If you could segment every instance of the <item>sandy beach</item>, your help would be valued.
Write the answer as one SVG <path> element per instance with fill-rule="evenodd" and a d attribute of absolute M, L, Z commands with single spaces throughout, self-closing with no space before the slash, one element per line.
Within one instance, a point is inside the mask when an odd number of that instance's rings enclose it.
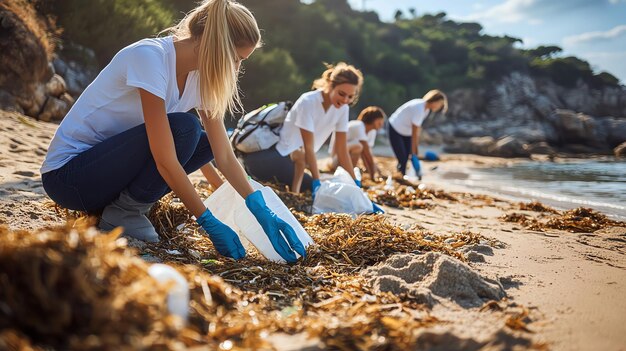
<path fill-rule="evenodd" d="M 623 223 L 605 225 L 603 229 L 579 233 L 545 227 L 539 230 L 528 223 L 546 223 L 562 214 L 521 209 L 517 203 L 447 185 L 445 169 L 453 173 L 454 165 L 502 164 L 517 161 L 468 155 L 444 155 L 442 162 L 427 164 L 445 170 L 436 177 L 425 177 L 423 183 L 430 188 L 443 191 L 452 197 L 435 196 L 415 202 L 413 209 L 384 206 L 386 221 L 404 232 L 418 231 L 421 239 L 441 244 L 442 252 L 399 252 L 407 257 L 392 255 L 358 272 L 359 282 L 367 285 L 374 297 L 385 292 L 397 293 L 403 304 L 416 303 L 421 307 L 413 312 L 404 309 L 394 312 L 405 317 L 414 314 L 414 320 L 427 321 L 427 316 L 438 322 L 420 324 L 414 331 L 418 346 L 428 349 L 477 349 L 626 350 L 626 228 Z M 11 230 L 24 229 L 35 232 L 43 228 L 66 223 L 66 212 L 57 209 L 43 191 L 39 168 L 56 125 L 37 121 L 16 113 L 0 111 L 0 223 Z M 329 348 L 329 336 L 308 336 L 294 327 L 293 336 L 280 330 L 266 339 L 277 349 L 288 350 Z M 153 247 L 137 244 L 141 256 L 163 261 L 165 257 L 156 255 Z M 199 172 L 190 176 L 194 184 L 202 184 L 202 176 Z M 508 215 L 522 216 L 523 222 L 511 222 L 504 219 Z M 311 218 L 301 220 L 307 230 L 315 228 Z M 392 168 L 393 161 L 389 158 L 382 158 L 384 169 Z M 331 235 L 327 228 L 318 228 L 314 235 Z M 430 285 L 416 283 L 412 278 L 416 273 Z M 201 253 L 201 260 L 215 259 L 214 253 Z M 207 269 L 229 282 L 227 271 L 216 272 Z M 232 284 L 245 291 L 246 284 L 233 279 Z M 461 233 L 478 238 L 473 241 L 459 239 Z M 176 239 L 162 245 L 175 250 Z M 180 257 L 181 263 L 192 263 Z M 267 290 L 252 292 L 264 294 Z"/>

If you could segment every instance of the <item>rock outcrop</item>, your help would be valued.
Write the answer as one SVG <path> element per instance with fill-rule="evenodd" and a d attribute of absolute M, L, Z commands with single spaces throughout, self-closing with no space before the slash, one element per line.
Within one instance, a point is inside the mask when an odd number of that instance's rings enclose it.
<path fill-rule="evenodd" d="M 569 88 L 561 86 L 548 79 L 535 77 L 515 71 L 489 88 L 479 89 L 459 89 L 449 93 L 450 109 L 446 116 L 436 115 L 428 119 L 425 127 L 429 134 L 429 140 L 440 141 L 448 146 L 447 150 L 453 152 L 470 152 L 504 157 L 519 156 L 532 153 L 552 153 L 556 150 L 564 150 L 574 152 L 610 153 L 613 148 L 626 140 L 626 87 L 605 87 L 601 89 L 594 89 L 581 81 L 576 86 Z M 490 153 L 483 148 L 489 139 L 471 139 L 478 137 L 491 137 L 495 141 L 507 138 L 506 146 L 516 144 L 514 153 L 508 146 L 500 151 L 492 148 Z M 524 152 L 520 151 L 520 145 L 527 145 Z M 479 152 L 466 150 L 478 148 Z"/>
<path fill-rule="evenodd" d="M 621 144 L 614 149 L 614 153 L 616 157 L 626 157 L 626 142 L 625 142 Z"/>
<path fill-rule="evenodd" d="M 0 63 L 0 109 L 19 112 L 44 121 L 61 120 L 75 101 L 68 92 L 67 83 L 61 75 L 55 73 L 55 69 L 52 61 L 54 57 L 55 45 L 51 38 L 55 32 L 54 26 L 45 18 L 37 14 L 31 2 L 24 0 L 5 0 L 0 3 Z"/>

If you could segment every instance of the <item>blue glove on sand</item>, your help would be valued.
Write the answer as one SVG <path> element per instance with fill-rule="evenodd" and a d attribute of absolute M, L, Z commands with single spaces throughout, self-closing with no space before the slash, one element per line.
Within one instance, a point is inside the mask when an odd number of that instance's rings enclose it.
<path fill-rule="evenodd" d="M 321 185 L 321 181 L 318 179 L 313 179 L 312 182 L 312 189 L 311 187 L 312 193 L 312 198 L 315 199 L 315 197 L 316 193 Z"/>
<path fill-rule="evenodd" d="M 260 190 L 257 190 L 246 197 L 245 202 L 247 207 L 255 217 L 267 235 L 273 247 L 280 256 L 288 262 L 293 263 L 297 261 L 297 257 L 293 251 L 297 252 L 300 256 L 305 257 L 306 253 L 305 248 L 297 236 L 294 230 L 290 225 L 280 218 L 267 206 Z"/>
<path fill-rule="evenodd" d="M 240 259 L 244 257 L 246 253 L 237 234 L 229 227 L 213 216 L 209 209 L 204 210 L 206 211 L 195 221 L 205 230 L 217 251 L 222 255 L 236 259 Z"/>
<path fill-rule="evenodd" d="M 419 159 L 415 154 L 411 155 L 411 161 L 412 165 L 415 170 L 417 176 L 421 176 L 421 167 Z"/>

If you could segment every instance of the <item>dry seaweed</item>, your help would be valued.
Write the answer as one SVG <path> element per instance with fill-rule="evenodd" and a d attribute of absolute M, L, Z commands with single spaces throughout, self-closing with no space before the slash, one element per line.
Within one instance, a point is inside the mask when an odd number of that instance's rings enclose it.
<path fill-rule="evenodd" d="M 445 243 L 443 239 L 425 240 L 426 233 L 419 231 L 408 231 L 393 225 L 383 216 L 362 216 L 355 219 L 348 215 L 330 214 L 307 216 L 300 212 L 295 212 L 296 216 L 317 244 L 310 248 L 306 259 L 296 265 L 290 266 L 269 262 L 253 249 L 245 259 L 237 261 L 231 260 L 218 255 L 207 237 L 199 231 L 196 225 L 190 222 L 186 222 L 183 229 L 177 229 L 175 222 L 162 233 L 162 241 L 158 244 L 148 246 L 143 252 L 155 256 L 165 261 L 169 261 L 201 265 L 206 271 L 221 276 L 228 282 L 246 291 L 251 291 L 260 293 L 267 292 L 284 299 L 283 304 L 290 304 L 292 300 L 308 294 L 308 290 L 318 284 L 327 284 L 327 277 L 342 274 L 353 274 L 361 268 L 384 260 L 394 253 L 401 253 L 439 251 L 463 260 L 463 255 L 455 250 L 463 245 L 475 243 L 477 237 L 469 238 L 467 233 L 458 234 L 458 239 L 453 245 Z M 169 212 L 162 211 L 157 213 L 164 216 Z"/>
<path fill-rule="evenodd" d="M 549 229 L 555 229 L 579 233 L 589 233 L 612 226 L 626 227 L 626 222 L 616 221 L 610 219 L 606 216 L 589 208 L 580 207 L 562 213 L 556 212 L 556 215 L 550 216 L 546 216 L 539 218 L 532 218 L 527 215 L 518 213 L 510 213 L 501 217 L 501 220 L 508 222 L 515 222 L 520 224 L 526 228 L 531 230 L 542 231 Z"/>
<path fill-rule="evenodd" d="M 34 233 L 24 231 L 12 232 L 3 228 L 0 234 L 0 268 L 0 299 L 6 303 L 0 314 L 0 345 L 16 345 L 22 349 L 34 345 L 63 349 L 182 349 L 196 345 L 207 345 L 215 350 L 220 346 L 235 349 L 267 349 L 271 347 L 265 338 L 273 332 L 302 333 L 318 338 L 328 346 L 341 349 L 405 348 L 416 340 L 413 331 L 437 322 L 419 305 L 390 294 L 374 294 L 360 276 L 337 271 L 351 271 L 345 267 L 335 270 L 332 264 L 310 266 L 314 258 L 292 267 L 265 262 L 263 267 L 242 267 L 242 262 L 226 261 L 230 265 L 221 269 L 222 276 L 246 277 L 246 269 L 255 274 L 261 271 L 281 274 L 280 267 L 284 269 L 285 275 L 311 277 L 316 281 L 291 282 L 302 289 L 301 299 L 291 300 L 289 304 L 277 304 L 273 299 L 282 298 L 279 291 L 242 292 L 216 277 L 200 271 L 196 266 L 171 264 L 186 277 L 190 285 L 190 320 L 183 329 L 175 318 L 168 315 L 164 303 L 166 289 L 147 275 L 147 264 L 135 256 L 133 251 L 125 247 L 125 239 L 116 239 L 119 231 L 100 236 L 92 229 L 68 227 Z"/>
<path fill-rule="evenodd" d="M 508 317 L 505 323 L 506 326 L 514 330 L 527 332 L 532 333 L 532 331 L 528 328 L 527 324 L 529 321 L 529 312 L 527 308 L 522 307 L 521 312 L 515 313 Z"/>
<path fill-rule="evenodd" d="M 6 329 L 0 331 L 0 350 L 8 350 L 31 351 L 39 351 L 43 350 L 43 349 L 32 344 L 31 340 L 25 335 L 17 330 L 13 329 Z"/>
<path fill-rule="evenodd" d="M 569 210 L 558 216 L 550 218 L 545 225 L 547 228 L 558 229 L 573 232 L 593 232 L 597 230 L 612 226 L 626 227 L 626 222 L 615 221 L 610 219 L 606 216 L 589 208 L 580 207 L 575 209 Z"/>
<path fill-rule="evenodd" d="M 160 342 L 155 333 L 165 335 L 176 331 L 175 321 L 169 317 L 163 303 L 166 289 L 146 274 L 147 264 L 122 247 L 117 238 L 120 231 L 114 231 L 107 235 L 99 235 L 95 230 L 65 228 L 67 230 L 45 231 L 34 234 L 24 231 L 9 231 L 4 226 L 0 230 L 0 298 L 4 305 L 0 312 L 0 329 L 11 327 L 25 331 L 34 340 L 62 348 L 79 349 L 91 346 L 106 348 L 124 343 L 131 345 L 143 345 L 147 337 L 153 342 Z M 95 332 L 100 336 L 96 341 L 88 336 Z"/>
<path fill-rule="evenodd" d="M 288 208 L 292 210 L 308 213 L 311 213 L 312 203 L 313 203 L 311 193 L 310 191 L 306 191 L 298 194 L 291 192 L 289 192 L 287 188 L 277 183 L 269 182 L 264 182 L 263 185 L 271 187 Z"/>
<path fill-rule="evenodd" d="M 169 315 L 165 304 L 168 286 L 160 284 L 147 274 L 147 264 L 136 256 L 135 251 L 126 247 L 126 240 L 118 238 L 119 230 L 103 235 L 80 223 L 33 233 L 26 231 L 10 231 L 0 226 L 0 300 L 2 304 L 0 311 L 0 345 L 10 349 L 39 349 L 35 345 L 42 345 L 43 349 L 55 348 L 62 349 L 138 349 L 181 350 L 194 345 L 207 345 L 216 350 L 223 342 L 235 343 L 234 349 L 270 348 L 262 333 L 273 322 L 270 318 L 258 319 L 253 311 L 263 304 L 253 305 L 244 299 L 242 292 L 191 265 L 174 267 L 188 279 L 190 291 L 190 319 L 185 328 L 177 317 Z"/>
<path fill-rule="evenodd" d="M 21 324 L 13 324 L 14 331 L 3 331 L 0 341 L 27 344 L 32 342 L 54 347 L 105 348 L 181 349 L 201 345 L 214 349 L 270 349 L 267 336 L 276 332 L 303 333 L 320 340 L 329 348 L 344 350 L 410 349 L 415 346 L 419 330 L 440 322 L 428 314 L 428 308 L 404 296 L 374 292 L 359 274 L 360 269 L 385 260 L 393 254 L 437 251 L 464 260 L 461 250 L 464 246 L 477 244 L 485 239 L 477 233 L 466 232 L 445 236 L 438 236 L 418 230 L 406 230 L 392 224 L 382 215 L 362 216 L 355 219 L 347 215 L 328 214 L 311 216 L 306 215 L 311 205 L 310 194 L 293 194 L 274 184 L 266 184 L 273 187 L 318 244 L 309 249 L 307 258 L 294 265 L 283 265 L 269 262 L 252 249 L 245 259 L 237 261 L 218 255 L 207 236 L 200 230 L 180 201 L 170 193 L 152 208 L 150 217 L 161 237 L 161 243 L 144 246 L 139 254 L 155 257 L 173 266 L 186 277 L 190 285 L 190 316 L 188 325 L 183 328 L 163 312 L 163 293 L 145 273 L 145 264 L 138 260 L 131 250 L 124 247 L 123 240 L 114 240 L 116 233 L 103 236 L 87 234 L 85 229 L 77 229 L 76 234 L 68 235 L 71 226 L 46 234 L 21 232 L 23 236 L 50 237 L 62 242 L 63 255 L 69 260 L 76 255 L 80 255 L 85 270 L 107 281 L 108 295 L 138 308 L 147 308 L 127 317 L 143 320 L 139 322 L 114 313 L 122 313 L 97 299 L 86 302 L 116 318 L 109 328 L 117 332 L 113 338 L 105 327 L 99 329 L 86 322 L 81 329 L 42 336 Z M 402 207 L 415 208 L 418 200 L 431 207 L 436 200 L 457 201 L 467 195 L 454 195 L 422 188 L 413 195 L 406 185 L 395 185 L 394 190 L 404 194 L 395 198 Z M 41 300 L 59 301 L 56 284 L 39 293 Z M 137 283 L 121 285 L 123 272 L 128 270 L 135 271 Z M 79 299 L 60 302 L 77 313 L 85 313 L 75 305 L 84 300 Z M 204 198 L 214 190 L 204 182 L 195 186 Z M 47 271 L 70 270 L 66 264 L 61 270 L 53 265 L 62 261 L 55 262 Z M 70 238 L 79 235 L 79 245 L 70 246 Z M 83 291 L 68 289 L 71 296 L 80 296 Z M 130 286 L 135 287 L 134 295 L 124 292 Z M 102 271 L 100 262 L 106 262 L 108 270 Z M 36 257 L 40 260 L 47 255 L 39 251 Z M 0 321 L 0 330 L 9 325 Z M 145 301 L 142 294 L 154 297 Z M 19 266 L 28 261 L 16 261 Z M 67 245 L 80 253 L 67 249 Z"/>
<path fill-rule="evenodd" d="M 548 213 L 558 214 L 560 212 L 552 208 L 537 201 L 533 201 L 531 202 L 519 202 L 518 206 L 520 210 L 524 210 L 537 212 Z"/>
<path fill-rule="evenodd" d="M 367 179 L 364 180 L 363 185 L 372 201 L 387 206 L 397 208 L 420 209 L 428 209 L 436 206 L 435 200 L 447 200 L 455 203 L 460 200 L 454 195 L 441 190 L 432 189 L 423 184 L 415 184 L 405 180 L 399 181 L 403 178 L 398 178 L 390 189 L 383 180 L 374 181 Z"/>

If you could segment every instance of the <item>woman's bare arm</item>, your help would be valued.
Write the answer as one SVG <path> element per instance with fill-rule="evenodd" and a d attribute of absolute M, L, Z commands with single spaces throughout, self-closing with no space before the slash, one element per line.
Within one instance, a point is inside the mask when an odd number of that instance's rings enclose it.
<path fill-rule="evenodd" d="M 421 127 L 413 125 L 412 128 L 412 138 L 411 149 L 411 153 L 417 156 L 418 154 L 419 143 L 421 130 Z"/>
<path fill-rule="evenodd" d="M 222 119 L 218 118 L 209 118 L 207 111 L 199 111 L 200 115 L 211 146 L 214 151 L 215 159 L 217 167 L 226 179 L 241 196 L 245 198 L 254 191 L 248 181 L 246 173 L 236 157 L 233 150 L 230 142 Z"/>
<path fill-rule="evenodd" d="M 338 164 L 346 170 L 350 175 L 354 179 L 356 179 L 354 172 L 352 161 L 350 157 L 347 145 L 347 132 L 335 132 L 335 148 L 338 159 Z"/>
<path fill-rule="evenodd" d="M 217 171 L 212 165 L 211 163 L 207 163 L 207 164 L 201 167 L 201 171 L 208 182 L 216 189 L 220 187 L 224 182 Z"/>
<path fill-rule="evenodd" d="M 317 163 L 316 155 L 314 149 L 314 136 L 312 132 L 302 129 L 300 129 L 301 134 L 304 146 L 305 157 L 306 163 L 308 167 L 311 172 L 313 179 L 319 179 L 320 175 L 318 170 Z"/>
<path fill-rule="evenodd" d="M 145 90 L 139 89 L 142 106 L 149 144 L 151 152 L 156 164 L 157 169 L 167 184 L 181 200 L 189 211 L 197 218 L 207 209 L 191 183 L 177 157 L 173 137 L 166 112 L 164 100 Z"/>
<path fill-rule="evenodd" d="M 366 167 L 367 171 L 373 179 L 375 177 L 376 169 L 373 156 L 370 149 L 369 144 L 365 141 L 360 141 L 360 142 L 363 147 L 363 151 L 361 157 L 363 160 Z"/>

